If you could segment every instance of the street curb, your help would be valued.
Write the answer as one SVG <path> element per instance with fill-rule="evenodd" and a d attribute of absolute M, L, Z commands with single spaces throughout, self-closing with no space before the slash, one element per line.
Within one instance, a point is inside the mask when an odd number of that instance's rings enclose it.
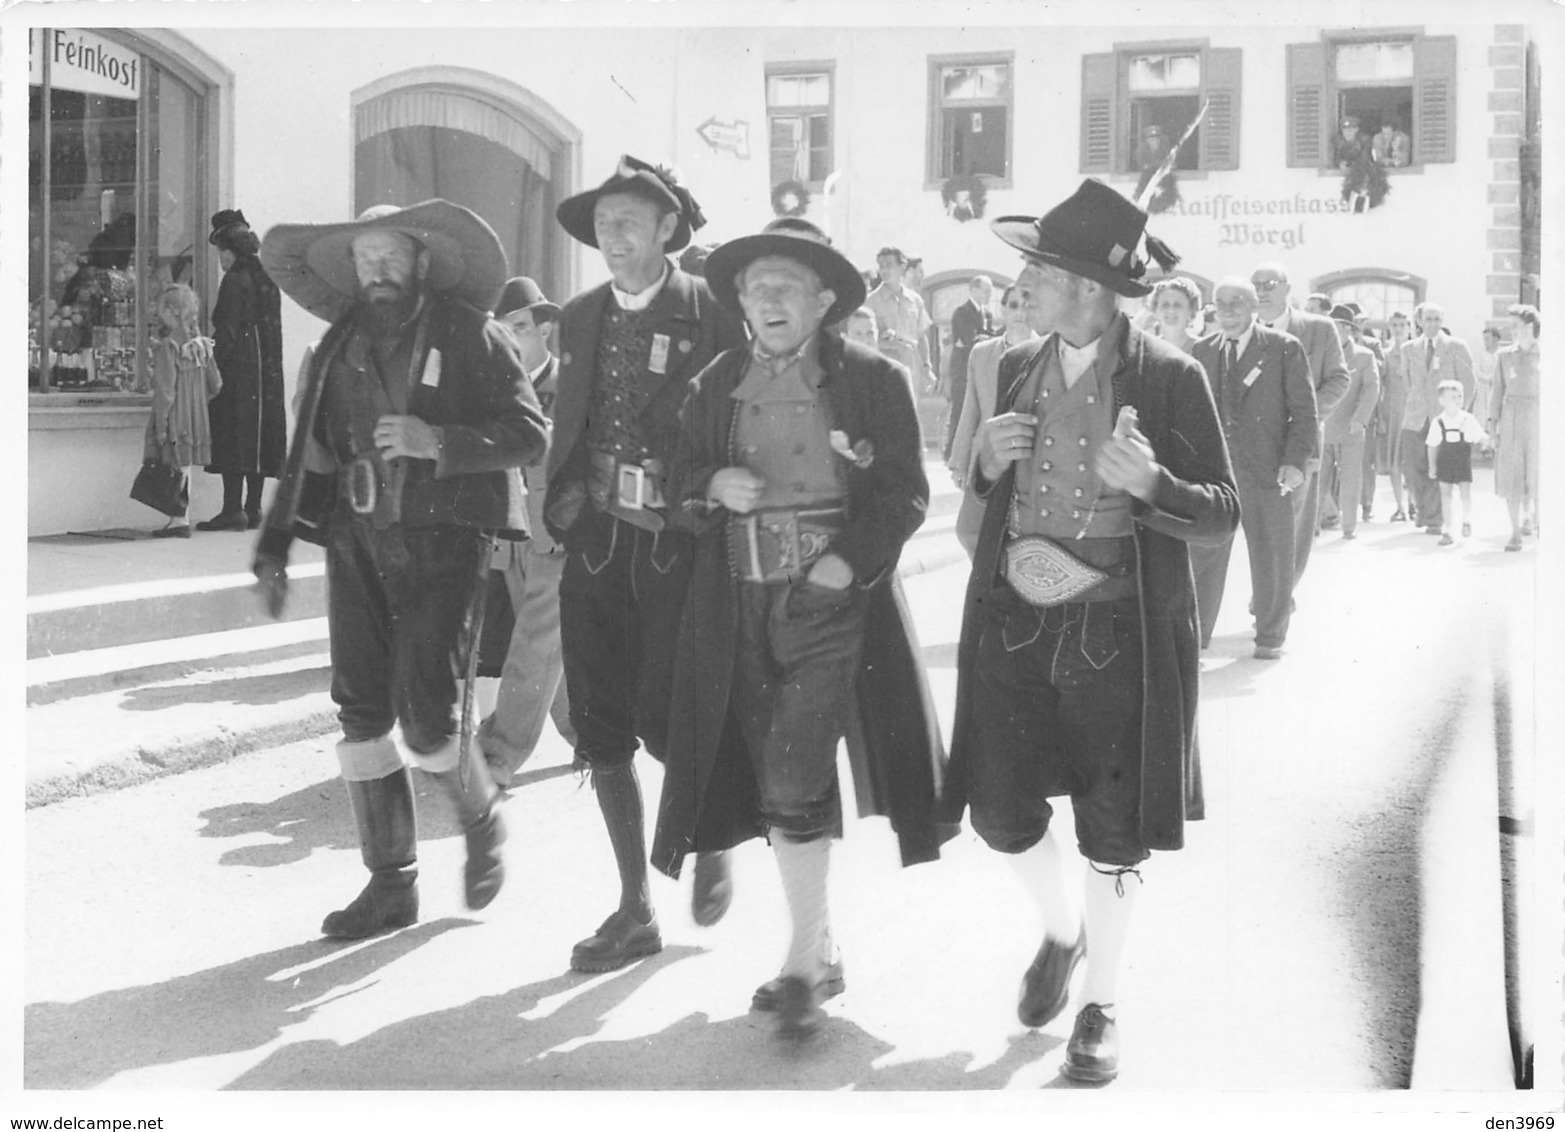
<path fill-rule="evenodd" d="M 338 729 L 336 707 L 327 700 L 324 706 L 312 705 L 301 712 L 298 698 L 247 712 L 253 718 L 236 728 L 220 724 L 199 733 L 159 738 L 152 741 L 134 740 L 102 753 L 89 765 L 74 767 L 59 765 L 29 776 L 25 790 L 25 807 L 31 809 L 64 800 L 137 785 L 169 775 L 219 764 L 250 753 L 329 734 Z M 908 578 L 967 561 L 967 556 L 950 532 L 943 532 L 926 540 L 936 545 L 919 549 L 917 538 L 908 542 L 898 566 L 898 577 Z M 328 696 L 324 690 L 305 698 L 312 700 Z"/>

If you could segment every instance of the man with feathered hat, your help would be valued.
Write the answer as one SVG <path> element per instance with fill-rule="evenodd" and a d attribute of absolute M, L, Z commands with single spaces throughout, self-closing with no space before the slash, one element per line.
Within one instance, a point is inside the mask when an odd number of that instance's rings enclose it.
<path fill-rule="evenodd" d="M 957 709 L 943 803 L 951 821 L 970 808 L 973 828 L 992 848 L 1007 855 L 1043 912 L 1045 939 L 1023 978 L 1017 1013 L 1027 1027 L 1044 1026 L 1066 1008 L 1073 969 L 1085 955 L 1088 970 L 1062 1071 L 1076 1080 L 1107 1082 L 1119 1071 L 1114 990 L 1142 864 L 1152 851 L 1182 848 L 1185 821 L 1203 816 L 1195 733 L 1198 669 L 1197 615 L 1186 544 L 1225 539 L 1239 521 L 1237 494 L 1211 392 L 1200 367 L 1180 351 L 1135 328 L 1117 307 L 1118 296 L 1145 296 L 1146 251 L 1166 272 L 1178 258 L 1144 230 L 1147 214 L 1103 183 L 1087 179 L 1072 196 L 1041 217 L 1003 216 L 991 228 L 1024 256 L 1017 286 L 1043 338 L 1011 348 L 1000 361 L 996 415 L 979 426 L 973 489 L 987 502 L 968 588 L 959 647 Z M 1070 795 L 1079 850 L 1086 861 L 1084 908 L 1078 912 L 1051 829 L 1049 796 Z"/>
<path fill-rule="evenodd" d="M 496 805 L 497 790 L 470 735 L 467 700 L 456 713 L 458 660 L 476 642 L 491 539 L 528 537 L 520 468 L 544 456 L 549 432 L 510 333 L 486 315 L 507 273 L 504 251 L 490 226 L 471 211 L 441 199 L 406 207 L 374 206 L 350 223 L 276 225 L 263 240 L 260 259 L 283 292 L 331 326 L 305 357 L 299 383 L 296 432 L 281 484 L 258 541 L 254 567 L 274 617 L 286 598 L 288 552 L 295 535 L 325 545 L 333 695 L 344 735 L 336 747 L 371 881 L 353 902 L 327 916 L 321 930 L 330 938 L 360 938 L 413 923 L 418 915 L 415 812 L 406 759 L 436 777 L 451 797 L 466 839 L 465 898 L 471 909 L 487 906 L 501 887 L 504 829 Z"/>
<path fill-rule="evenodd" d="M 679 639 L 668 759 L 652 863 L 675 877 L 688 850 L 769 834 L 792 918 L 792 938 L 780 975 L 755 991 L 753 1006 L 776 1013 L 781 1036 L 807 1038 L 820 1026 L 822 1000 L 843 990 L 843 968 L 830 931 L 826 894 L 830 839 L 842 829 L 834 755 L 847 731 L 861 810 L 890 815 L 908 865 L 939 856 L 935 804 L 943 751 L 895 574 L 902 546 L 923 521 L 928 495 L 917 416 L 904 367 L 826 330 L 860 306 L 866 289 L 857 269 L 807 220 L 786 218 L 716 249 L 707 260 L 707 277 L 717 300 L 749 322 L 752 344 L 724 352 L 696 378 L 684 410 L 684 431 L 671 476 L 671 502 L 698 521 L 693 586 Z"/>
<path fill-rule="evenodd" d="M 561 642 L 578 763 L 588 766 L 622 885 L 618 905 L 591 936 L 574 946 L 571 967 L 591 972 L 612 970 L 660 950 L 663 942 L 650 897 L 643 800 L 633 758 L 639 741 L 658 759 L 665 755 L 672 646 L 689 585 L 691 558 L 690 522 L 666 503 L 665 481 L 679 433 L 679 413 L 692 377 L 719 352 L 742 341 L 741 328 L 712 298 L 705 282 L 677 268 L 668 257 L 686 246 L 705 220 L 693 196 L 670 171 L 626 156 L 602 185 L 561 202 L 556 217 L 571 237 L 600 251 L 612 279 L 567 301 L 560 317 L 561 353 L 545 512 L 549 531 L 567 550 L 560 588 Z M 724 853 L 701 852 L 695 869 L 691 910 L 698 925 L 714 924 L 728 908 L 732 885 Z"/>

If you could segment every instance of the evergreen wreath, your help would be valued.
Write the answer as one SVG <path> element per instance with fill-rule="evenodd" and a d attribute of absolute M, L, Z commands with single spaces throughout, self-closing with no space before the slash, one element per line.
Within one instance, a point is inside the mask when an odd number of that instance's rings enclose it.
<path fill-rule="evenodd" d="M 1389 180 L 1383 167 L 1377 162 L 1367 156 L 1352 162 L 1344 172 L 1341 194 L 1341 199 L 1351 204 L 1359 194 L 1363 194 L 1369 210 L 1378 207 L 1390 190 Z M 1362 211 L 1356 207 L 1353 211 Z"/>
<path fill-rule="evenodd" d="M 771 194 L 771 202 L 775 216 L 802 217 L 808 209 L 811 199 L 807 188 L 798 180 L 788 180 L 775 185 Z"/>
<path fill-rule="evenodd" d="M 985 214 L 987 188 L 983 178 L 977 175 L 956 175 L 947 179 L 942 186 L 941 195 L 947 214 L 959 222 L 980 218 Z"/>

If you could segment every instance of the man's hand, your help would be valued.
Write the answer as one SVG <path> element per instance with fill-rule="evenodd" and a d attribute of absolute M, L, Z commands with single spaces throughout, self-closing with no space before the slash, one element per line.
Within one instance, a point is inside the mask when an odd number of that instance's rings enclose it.
<path fill-rule="evenodd" d="M 180 353 L 189 360 L 199 365 L 203 365 L 212 360 L 214 343 L 211 337 L 198 336 L 190 339 L 180 347 Z"/>
<path fill-rule="evenodd" d="M 747 514 L 755 507 L 765 486 L 764 481 L 747 468 L 734 466 L 721 469 L 713 474 L 707 490 L 707 498 L 737 514 Z"/>
<path fill-rule="evenodd" d="M 1034 435 L 1038 419 L 1034 414 L 1008 412 L 982 422 L 977 431 L 980 467 L 986 479 L 996 481 L 1011 463 L 1032 458 Z"/>
<path fill-rule="evenodd" d="M 1301 486 L 1304 481 L 1304 473 L 1299 469 L 1290 465 L 1284 465 L 1279 468 L 1277 482 L 1283 495 L 1287 495 Z"/>
<path fill-rule="evenodd" d="M 811 584 L 835 590 L 846 589 L 853 581 L 852 567 L 841 557 L 832 553 L 828 553 L 818 559 L 807 575 L 807 581 Z"/>
<path fill-rule="evenodd" d="M 1124 491 L 1149 504 L 1157 488 L 1159 468 L 1147 438 L 1133 424 L 1123 430 L 1116 428 L 1115 434 L 1100 447 L 1095 458 L 1094 471 L 1104 486 L 1113 491 Z"/>
<path fill-rule="evenodd" d="M 434 428 L 416 416 L 404 415 L 385 415 L 378 420 L 373 435 L 374 443 L 384 459 L 407 457 L 433 460 L 438 459 L 440 452 L 439 438 Z"/>
<path fill-rule="evenodd" d="M 257 582 L 254 590 L 261 597 L 265 610 L 272 619 L 280 620 L 286 604 L 288 588 L 288 580 L 285 567 L 275 562 L 269 561 L 260 561 L 255 567 Z"/>

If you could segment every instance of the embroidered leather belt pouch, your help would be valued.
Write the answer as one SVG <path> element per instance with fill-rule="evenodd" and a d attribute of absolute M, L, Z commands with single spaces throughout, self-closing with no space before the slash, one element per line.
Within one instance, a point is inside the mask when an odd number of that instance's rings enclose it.
<path fill-rule="evenodd" d="M 802 576 L 814 562 L 827 552 L 833 539 L 845 527 L 846 515 L 842 508 L 822 509 L 778 509 L 731 517 L 729 525 L 730 557 L 738 579 L 760 582 L 788 581 Z"/>
<path fill-rule="evenodd" d="M 1077 600 L 1111 600 L 1133 595 L 1136 591 L 1133 570 L 1134 547 L 1131 538 L 1091 540 L 1095 544 L 1113 544 L 1101 547 L 1094 545 L 1092 556 L 1103 562 L 1102 567 L 1084 561 L 1052 539 L 1042 536 L 1024 536 L 1011 539 L 1004 549 L 1004 575 L 1011 588 L 1032 606 L 1047 607 Z"/>
<path fill-rule="evenodd" d="M 385 461 L 378 453 L 359 454 L 341 470 L 342 492 L 356 514 L 369 517 L 374 527 L 381 528 L 400 521 L 400 507 L 402 491 L 406 476 L 406 466 L 402 460 Z"/>

